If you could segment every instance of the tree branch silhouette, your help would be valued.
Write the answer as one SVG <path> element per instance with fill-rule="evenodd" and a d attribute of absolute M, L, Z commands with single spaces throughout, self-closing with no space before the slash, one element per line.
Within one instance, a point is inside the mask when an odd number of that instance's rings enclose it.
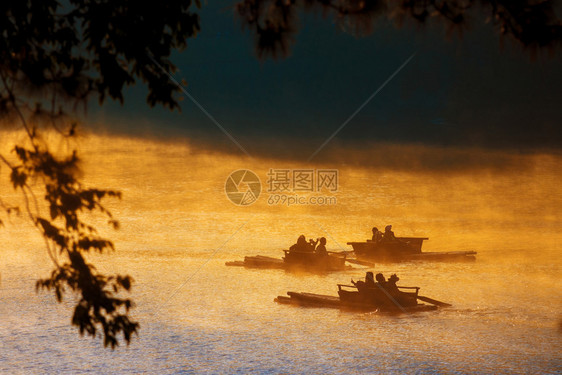
<path fill-rule="evenodd" d="M 171 51 L 186 48 L 188 39 L 199 31 L 199 17 L 190 11 L 191 1 L 175 0 L 154 4 L 117 0 L 110 2 L 100 0 L 68 1 L 63 5 L 56 0 L 34 1 L 8 0 L 0 4 L 0 121 L 25 131 L 27 141 L 13 147 L 13 158 L 0 154 L 0 163 L 8 168 L 10 184 L 21 194 L 25 212 L 45 240 L 46 248 L 54 268 L 49 277 L 36 281 L 37 290 L 46 289 L 53 292 L 59 303 L 68 292 L 79 296 L 72 318 L 72 324 L 78 327 L 80 333 L 94 337 L 103 336 L 104 345 L 116 348 L 121 336 L 128 345 L 133 334 L 138 333 L 139 324 L 130 318 L 130 310 L 134 305 L 132 300 L 120 297 L 121 292 L 130 291 L 133 280 L 129 275 L 106 275 L 97 271 L 94 265 L 87 262 L 86 257 L 90 252 L 105 253 L 114 250 L 114 243 L 100 236 L 96 228 L 82 220 L 84 213 L 97 212 L 106 216 L 109 225 L 117 229 L 119 224 L 101 202 L 107 198 L 121 198 L 121 193 L 113 190 L 84 187 L 79 178 L 80 172 L 78 152 L 75 148 L 62 155 L 51 152 L 42 134 L 52 132 L 66 140 L 76 136 L 77 122 L 72 117 L 93 98 L 102 105 L 107 98 L 123 102 L 123 88 L 140 80 L 148 86 L 147 102 L 150 107 L 159 104 L 172 109 L 179 109 L 176 96 L 179 89 L 162 75 L 153 61 L 173 72 L 176 68 L 169 60 Z M 8 215 L 21 212 L 19 207 L 0 201 L 0 206 Z M 39 202 L 33 191 L 39 184 L 44 200 Z M 44 206 L 48 213 L 44 216 L 40 211 Z"/>

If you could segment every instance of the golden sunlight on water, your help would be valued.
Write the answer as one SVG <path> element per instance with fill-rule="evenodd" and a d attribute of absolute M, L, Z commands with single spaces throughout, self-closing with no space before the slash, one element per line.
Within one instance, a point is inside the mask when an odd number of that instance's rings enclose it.
<path fill-rule="evenodd" d="M 164 373 L 191 372 L 232 373 L 376 373 L 560 373 L 562 369 L 562 335 L 558 331 L 562 301 L 560 245 L 562 241 L 562 198 L 559 185 L 562 175 L 562 158 L 548 155 L 527 156 L 526 168 L 502 171 L 408 172 L 346 166 L 244 158 L 196 149 L 187 144 L 105 136 L 88 136 L 79 141 L 87 185 L 122 190 L 123 201 L 108 201 L 108 206 L 123 225 L 119 231 L 102 231 L 116 241 L 117 253 L 91 258 L 101 270 L 131 274 L 136 280 L 132 295 L 137 304 L 134 315 L 141 323 L 140 335 L 131 345 L 112 352 L 102 349 L 99 341 L 80 337 L 70 325 L 71 300 L 60 306 L 49 293 L 34 294 L 34 280 L 47 274 L 50 264 L 40 238 L 22 218 L 11 218 L 0 232 L 2 243 L 0 329 L 0 372 L 45 373 L 54 371 L 107 373 L 142 372 Z M 301 235 L 328 238 L 328 250 L 350 250 L 347 241 L 365 241 L 374 225 L 380 228 L 391 223 L 397 235 L 430 237 L 423 247 L 427 251 L 478 250 L 476 263 L 409 263 L 376 265 L 376 272 L 398 273 L 402 285 L 420 286 L 424 295 L 452 303 L 453 307 L 434 312 L 399 316 L 294 307 L 274 304 L 273 298 L 290 290 L 336 295 L 336 284 L 363 277 L 366 267 L 324 275 L 295 274 L 277 270 L 258 270 L 224 266 L 224 262 L 258 254 L 277 257 Z M 324 194 L 337 199 L 334 205 L 268 205 L 267 176 L 269 169 L 338 169 L 338 191 Z M 225 195 L 225 180 L 236 169 L 250 169 L 261 179 L 262 193 L 254 204 L 243 207 L 232 204 Z M 14 198 L 2 169 L 1 197 Z"/>

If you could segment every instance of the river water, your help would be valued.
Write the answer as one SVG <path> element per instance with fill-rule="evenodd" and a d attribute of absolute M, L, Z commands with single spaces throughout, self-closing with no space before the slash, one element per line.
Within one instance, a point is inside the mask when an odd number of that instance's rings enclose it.
<path fill-rule="evenodd" d="M 81 336 L 70 324 L 72 296 L 59 305 L 49 292 L 35 293 L 34 280 L 48 275 L 51 265 L 42 242 L 24 218 L 12 217 L 0 231 L 2 241 L 0 271 L 0 373 L 234 373 L 239 374 L 256 373 L 467 373 L 562 373 L 562 269 L 561 158 L 546 155 L 518 156 L 525 167 L 424 172 L 379 170 L 347 165 L 317 165 L 280 160 L 250 159 L 202 151 L 184 144 L 91 135 L 81 143 L 87 185 L 121 189 L 123 201 L 108 201 L 108 206 L 121 223 L 120 231 L 103 230 L 117 244 L 115 254 L 89 257 L 101 271 L 131 274 L 136 279 L 131 297 L 137 302 L 132 314 L 142 327 L 129 346 L 123 345 L 114 350 L 104 349 L 101 340 Z M 301 235 L 328 238 L 328 250 L 351 250 L 345 242 L 366 240 L 373 225 L 383 228 L 390 223 L 398 236 L 428 236 L 424 251 L 478 250 L 477 262 L 377 264 L 373 271 L 400 276 L 399 285 L 421 287 L 420 294 L 453 304 L 450 308 L 408 315 L 390 315 L 277 305 L 272 299 L 291 290 L 336 295 L 337 284 L 364 277 L 367 267 L 323 275 L 226 267 L 224 262 L 259 254 L 277 257 Z M 267 174 L 270 169 L 338 169 L 338 191 L 324 194 L 338 199 L 335 205 L 268 205 Z M 224 191 L 225 180 L 233 170 L 248 168 L 257 174 L 262 183 L 262 196 L 251 206 L 239 207 L 229 201 Z M 3 197 L 12 195 L 2 182 Z M 91 218 L 102 226 L 104 221 Z"/>

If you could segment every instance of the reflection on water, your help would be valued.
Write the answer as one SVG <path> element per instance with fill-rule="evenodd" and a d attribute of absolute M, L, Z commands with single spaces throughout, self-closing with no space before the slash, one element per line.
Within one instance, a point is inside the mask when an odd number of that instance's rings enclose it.
<path fill-rule="evenodd" d="M 80 337 L 70 325 L 71 301 L 59 306 L 51 295 L 34 293 L 34 281 L 49 271 L 48 259 L 40 240 L 23 221 L 16 218 L 1 233 L 0 372 L 13 373 L 85 372 L 98 373 L 178 372 L 249 373 L 363 373 L 367 372 L 430 373 L 558 373 L 562 371 L 562 336 L 558 330 L 562 297 L 560 247 L 562 240 L 560 180 L 562 160 L 547 156 L 528 157 L 531 168 L 504 172 L 411 173 L 333 165 L 314 165 L 272 160 L 251 160 L 211 153 L 195 153 L 188 146 L 117 138 L 91 137 L 82 145 L 87 184 L 123 190 L 125 200 L 108 204 L 123 226 L 119 232 L 106 231 L 116 241 L 117 253 L 92 259 L 103 270 L 131 274 L 134 278 L 135 317 L 141 321 L 140 336 L 128 347 L 104 351 L 99 341 Z M 478 250 L 476 263 L 414 263 L 377 265 L 376 272 L 398 273 L 401 285 L 421 286 L 420 294 L 454 304 L 452 308 L 406 316 L 394 316 L 278 305 L 272 299 L 291 290 L 336 295 L 336 284 L 363 277 L 365 269 L 322 275 L 291 274 L 278 270 L 253 270 L 225 266 L 223 262 L 257 254 L 279 257 L 301 232 L 308 237 L 328 237 L 328 250 L 348 249 L 346 242 L 368 239 L 372 225 L 393 224 L 396 235 L 431 237 L 423 246 L 427 251 Z M 265 194 L 251 207 L 238 207 L 229 202 L 224 192 L 225 179 L 234 169 L 249 168 L 265 182 L 268 168 L 339 168 L 338 206 L 269 207 Z"/>

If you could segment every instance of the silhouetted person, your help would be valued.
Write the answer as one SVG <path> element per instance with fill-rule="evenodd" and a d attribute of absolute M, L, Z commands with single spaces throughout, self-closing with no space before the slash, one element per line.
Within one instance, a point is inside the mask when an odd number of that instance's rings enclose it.
<path fill-rule="evenodd" d="M 319 239 L 319 243 L 316 248 L 315 250 L 316 254 L 323 256 L 327 256 L 328 254 L 327 250 L 326 249 L 326 242 L 327 242 L 325 237 L 323 237 Z"/>
<path fill-rule="evenodd" d="M 374 279 L 373 272 L 369 272 L 366 272 L 365 281 L 365 286 L 370 289 L 375 288 L 376 284 Z"/>
<path fill-rule="evenodd" d="M 383 236 L 383 240 L 386 242 L 396 242 L 397 240 L 395 236 L 393 231 L 391 230 L 392 226 L 393 225 L 388 225 L 385 227 L 385 231 Z"/>
<path fill-rule="evenodd" d="M 360 290 L 364 289 L 365 283 L 364 281 L 360 280 L 356 282 L 352 279 L 351 278 L 351 283 L 359 290 Z"/>
<path fill-rule="evenodd" d="M 376 244 L 380 242 L 382 240 L 383 236 L 382 232 L 379 231 L 378 228 L 374 227 L 372 229 L 372 241 Z"/>
<path fill-rule="evenodd" d="M 305 251 L 307 247 L 307 244 L 306 239 L 304 235 L 300 235 L 298 239 L 296 244 L 297 246 L 297 250 L 301 251 Z"/>
<path fill-rule="evenodd" d="M 319 240 L 318 239 L 315 241 L 312 239 L 310 239 L 308 243 L 308 250 L 306 251 L 314 252 L 316 245 L 317 244 Z"/>
<path fill-rule="evenodd" d="M 300 235 L 297 240 L 296 244 L 292 245 L 289 250 L 294 251 L 301 251 L 303 252 L 310 251 L 310 245 L 308 244 L 304 235 Z"/>
<path fill-rule="evenodd" d="M 378 273 L 376 276 L 376 280 L 379 285 L 383 287 L 386 287 L 386 280 L 382 273 Z"/>
<path fill-rule="evenodd" d="M 386 287 L 387 291 L 392 294 L 396 294 L 400 292 L 399 291 L 398 288 L 396 284 L 399 279 L 396 274 L 393 274 L 388 280 L 386 283 Z"/>

